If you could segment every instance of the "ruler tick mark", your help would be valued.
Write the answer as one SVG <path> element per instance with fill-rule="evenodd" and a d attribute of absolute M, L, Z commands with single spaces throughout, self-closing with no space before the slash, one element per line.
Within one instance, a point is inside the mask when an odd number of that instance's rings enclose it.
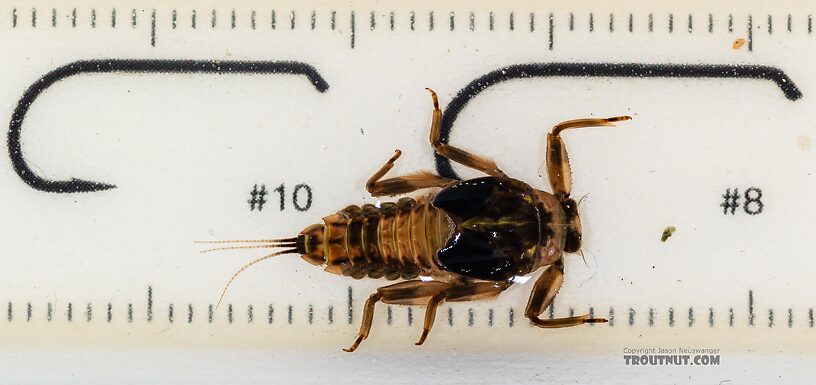
<path fill-rule="evenodd" d="M 171 28 L 173 29 L 177 29 L 177 10 L 175 9 L 173 9 L 171 13 Z M 114 28 L 115 26 L 115 12 L 114 15 L 114 19 L 113 17 L 114 23 Z"/>
<path fill-rule="evenodd" d="M 132 9 L 131 12 L 131 24 L 132 28 L 135 28 L 137 24 L 137 13 L 136 9 Z"/>
<path fill-rule="evenodd" d="M 53 318 L 53 306 L 51 302 L 50 301 L 47 305 L 47 309 L 46 318 L 48 322 L 51 322 Z"/>
<path fill-rule="evenodd" d="M 469 15 L 469 29 L 470 31 L 474 31 L 475 29 L 475 16 L 473 12 L 470 12 Z"/>
<path fill-rule="evenodd" d="M 733 16 L 734 15 L 730 14 L 728 16 L 728 32 L 731 33 L 733 32 Z"/>
<path fill-rule="evenodd" d="M 629 13 L 628 18 L 628 31 L 631 33 L 633 33 L 633 14 L 631 13 Z"/>
<path fill-rule="evenodd" d="M 214 8 L 211 12 L 211 29 L 215 29 L 216 28 L 217 20 L 217 13 L 215 9 Z"/>
<path fill-rule="evenodd" d="M 769 34 L 773 34 L 773 20 L 772 15 L 768 15 L 767 18 L 768 28 L 768 32 Z"/>
<path fill-rule="evenodd" d="M 812 328 L 814 327 L 814 312 L 813 308 L 810 308 L 808 312 L 809 323 L 809 327 Z"/>
<path fill-rule="evenodd" d="M 508 320 L 508 325 L 509 327 L 513 327 L 514 325 L 514 309 L 512 308 L 509 309 Z"/>
<path fill-rule="evenodd" d="M 693 31 L 693 17 L 690 13 L 688 16 L 688 33 L 692 33 Z"/>
<path fill-rule="evenodd" d="M 729 327 L 733 327 L 734 325 L 734 310 L 733 308 L 729 308 Z"/>
<path fill-rule="evenodd" d="M 292 305 L 288 305 L 288 307 L 287 320 L 289 325 L 293 324 L 293 307 Z"/>
<path fill-rule="evenodd" d="M 236 12 L 233 8 L 231 11 L 230 20 L 230 25 L 231 29 L 235 29 L 236 27 Z"/>
<path fill-rule="evenodd" d="M 748 297 L 749 307 L 748 322 L 749 326 L 754 326 L 754 302 L 753 291 L 749 289 Z"/>
<path fill-rule="evenodd" d="M 97 9 L 93 8 L 91 10 L 91 28 L 94 29 L 96 28 L 96 10 Z"/>
<path fill-rule="evenodd" d="M 451 11 L 449 15 L 449 23 L 450 31 L 454 31 L 455 27 L 455 15 L 453 11 Z M 512 13 L 511 15 L 511 21 L 512 19 Z"/>
<path fill-rule="evenodd" d="M 773 328 L 774 324 L 774 313 L 773 309 L 769 309 L 768 312 L 768 326 L 769 328 Z"/>
<path fill-rule="evenodd" d="M 273 304 L 269 304 L 268 307 L 268 312 L 267 316 L 268 324 L 272 324 L 274 320 L 274 306 Z"/>
<path fill-rule="evenodd" d="M 171 325 L 174 321 L 174 308 L 173 304 L 169 304 L 168 307 L 168 321 Z"/>
<path fill-rule="evenodd" d="M 191 15 L 191 27 L 192 29 L 196 29 L 197 21 L 197 12 L 196 10 L 192 10 Z"/>
<path fill-rule="evenodd" d="M 713 33 L 713 29 L 714 21 L 713 16 L 710 12 L 708 15 L 708 31 L 709 33 Z"/>
<path fill-rule="evenodd" d="M 213 306 L 214 305 L 210 304 L 208 306 L 208 323 L 212 324 L 214 319 L 214 311 Z"/>
<path fill-rule="evenodd" d="M 451 328 L 453 325 L 453 309 L 449 307 L 447 313 L 448 323 Z"/>
<path fill-rule="evenodd" d="M 435 12 L 431 11 L 429 13 L 429 31 L 433 31 L 434 29 L 434 13 Z"/>
<path fill-rule="evenodd" d="M 615 316 L 614 307 L 610 307 L 609 312 L 609 326 L 612 327 L 614 326 L 615 322 Z"/>
<path fill-rule="evenodd" d="M 810 34 L 812 33 L 813 19 L 812 15 L 808 15 L 807 20 L 807 28 L 808 34 Z"/>
<path fill-rule="evenodd" d="M 393 319 L 393 313 L 392 306 L 388 305 L 386 311 L 387 309 L 387 317 L 386 322 L 388 326 L 392 325 Z"/>
<path fill-rule="evenodd" d="M 353 318 L 353 293 L 352 288 L 350 285 L 347 290 L 347 310 L 348 308 L 347 316 L 347 320 L 348 324 L 352 324 Z"/>
<path fill-rule="evenodd" d="M 550 51 L 552 51 L 554 47 L 554 16 L 551 12 L 548 16 L 548 47 Z"/>
<path fill-rule="evenodd" d="M 252 323 L 254 320 L 254 309 L 252 305 L 248 305 L 247 310 L 247 323 Z"/>
<path fill-rule="evenodd" d="M 407 312 L 408 325 L 411 326 L 413 322 L 413 315 L 412 308 L 410 307 L 408 307 Z"/>
<path fill-rule="evenodd" d="M 56 27 L 57 19 L 57 12 L 55 8 L 52 8 L 51 17 L 51 21 L 52 27 Z"/>
<path fill-rule="evenodd" d="M 187 310 L 187 320 L 188 324 L 193 322 L 193 315 L 194 313 L 192 304 L 188 304 Z"/>
<path fill-rule="evenodd" d="M 714 312 L 713 308 L 709 308 L 708 321 L 709 328 L 710 327 L 714 327 Z"/>
<path fill-rule="evenodd" d="M 695 321 L 693 308 L 690 307 L 688 310 L 688 326 L 693 328 Z"/>
<path fill-rule="evenodd" d="M 71 16 L 72 28 L 76 28 L 77 24 L 77 12 L 76 8 L 73 8 L 72 11 Z"/>
<path fill-rule="evenodd" d="M 313 324 L 313 306 L 310 304 L 308 307 L 307 319 L 309 324 Z"/>
<path fill-rule="evenodd" d="M 127 321 L 128 323 L 132 323 L 133 321 L 133 307 L 132 303 L 128 303 L 127 312 Z"/>
<path fill-rule="evenodd" d="M 654 320 L 655 310 L 654 308 L 650 308 L 649 310 L 648 317 L 648 324 L 650 327 L 654 326 L 655 321 Z M 670 321 L 671 319 L 671 309 L 670 311 Z"/>
<path fill-rule="evenodd" d="M 792 308 L 788 308 L 788 328 L 792 328 L 793 326 L 793 312 Z"/>
<path fill-rule="evenodd" d="M 312 9 L 310 21 L 310 26 L 311 30 L 315 30 L 316 26 L 316 20 L 317 18 L 316 11 Z M 254 30 L 254 27 L 253 28 Z"/>
<path fill-rule="evenodd" d="M 148 322 L 152 322 L 153 316 L 153 293 L 152 286 L 148 286 L 147 299 L 147 320 Z"/>
<path fill-rule="evenodd" d="M 492 31 L 494 30 L 494 13 L 491 11 L 489 14 L 489 30 Z"/>
<path fill-rule="evenodd" d="M 370 30 L 375 30 L 376 26 L 376 19 L 375 12 L 373 11 L 371 11 L 369 17 Z"/>
<path fill-rule="evenodd" d="M 355 12 L 351 11 L 350 19 L 351 27 L 350 43 L 351 49 L 355 48 L 356 29 L 355 16 Z"/>
<path fill-rule="evenodd" d="M 17 10 L 18 9 L 14 8 L 12 10 L 12 27 L 15 28 L 16 28 L 17 24 Z"/>
<path fill-rule="evenodd" d="M 111 11 L 111 28 L 116 28 L 117 19 L 116 14 L 116 10 L 114 7 Z M 175 9 L 173 12 L 173 28 L 175 28 Z"/>
<path fill-rule="evenodd" d="M 748 15 L 748 49 L 749 51 L 753 51 L 753 20 L 752 15 Z"/>
<path fill-rule="evenodd" d="M 227 320 L 229 324 L 232 324 L 233 322 L 233 308 L 232 304 L 228 304 L 227 309 Z"/>
<path fill-rule="evenodd" d="M 668 31 L 669 33 L 673 33 L 674 27 L 674 17 L 673 13 L 670 13 L 668 17 Z"/>
<path fill-rule="evenodd" d="M 328 322 L 329 324 L 333 324 L 334 318 L 334 307 L 333 305 L 329 305 L 328 310 Z"/>
<path fill-rule="evenodd" d="M 93 315 L 92 304 L 90 303 L 88 303 L 86 307 L 86 322 L 91 322 Z"/>
<path fill-rule="evenodd" d="M 409 17 L 410 29 L 411 31 L 415 31 L 415 12 L 413 11 L 411 11 Z"/>
<path fill-rule="evenodd" d="M 591 13 L 589 15 L 589 31 L 590 33 L 594 31 L 594 15 L 595 14 Z"/>
<path fill-rule="evenodd" d="M 294 10 L 293 9 L 290 13 L 289 17 L 290 21 L 290 30 L 294 30 L 296 25 L 296 14 Z"/>
<path fill-rule="evenodd" d="M 471 308 L 469 308 L 468 311 L 468 327 L 473 327 L 475 320 L 474 310 Z"/>
<path fill-rule="evenodd" d="M 788 14 L 787 17 L 787 32 L 792 32 L 792 18 L 791 14 Z"/>
<path fill-rule="evenodd" d="M 34 28 L 36 28 L 37 24 L 37 12 L 36 8 L 32 8 L 31 15 L 31 20 L 33 29 Z"/>
<path fill-rule="evenodd" d="M 574 31 L 574 14 L 572 12 L 569 14 L 569 18 L 568 25 L 569 31 Z"/>
<path fill-rule="evenodd" d="M 633 308 L 629 308 L 628 321 L 630 327 L 634 326 L 635 311 Z"/>
<path fill-rule="evenodd" d="M 651 13 L 649 14 L 648 15 L 648 19 L 647 24 L 648 28 L 648 32 L 653 32 L 654 28 L 654 21 L 653 14 Z"/>
<path fill-rule="evenodd" d="M 276 12 L 273 8 L 271 11 L 270 25 L 272 30 L 275 30 L 276 28 Z"/>
<path fill-rule="evenodd" d="M 488 312 L 488 325 L 489 327 L 493 327 L 494 325 L 494 309 L 492 308 L 490 308 Z"/>
<path fill-rule="evenodd" d="M 512 11 L 509 15 L 509 30 L 512 31 L 514 30 L 514 14 Z"/>
<path fill-rule="evenodd" d="M 151 15 L 151 22 L 150 43 L 153 48 L 154 47 L 156 46 L 156 10 L 152 8 Z"/>
<path fill-rule="evenodd" d="M 609 13 L 609 31 L 610 33 L 614 33 L 614 14 Z"/>
<path fill-rule="evenodd" d="M 106 318 L 106 320 L 109 324 L 112 320 L 112 303 L 109 302 L 107 305 Z"/>
<path fill-rule="evenodd" d="M 333 10 L 331 13 L 330 20 L 330 26 L 332 31 L 336 30 L 336 11 Z"/>
<path fill-rule="evenodd" d="M 73 307 L 71 302 L 70 301 L 67 305 L 66 315 L 67 319 L 68 322 L 72 322 L 73 316 Z M 9 309 L 9 321 L 11 321 L 11 306 Z"/>
<path fill-rule="evenodd" d="M 29 322 L 31 321 L 32 315 L 32 305 L 29 301 L 27 304 L 26 321 Z"/>
<path fill-rule="evenodd" d="M 394 31 L 395 27 L 395 15 L 393 11 L 392 10 L 389 14 L 389 22 L 390 30 L 393 31 Z"/>

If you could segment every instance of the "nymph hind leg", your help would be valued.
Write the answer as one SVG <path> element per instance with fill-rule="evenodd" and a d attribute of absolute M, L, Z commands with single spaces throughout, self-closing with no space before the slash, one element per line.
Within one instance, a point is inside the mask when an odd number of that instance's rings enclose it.
<path fill-rule="evenodd" d="M 442 113 L 439 107 L 437 94 L 429 88 L 425 88 L 431 93 L 434 109 L 430 137 L 430 142 L 436 153 L 444 157 L 461 164 L 485 173 L 492 176 L 502 177 L 506 177 L 505 173 L 501 171 L 493 160 L 480 156 L 450 145 L 440 142 Z"/>
<path fill-rule="evenodd" d="M 373 320 L 373 314 L 376 303 L 380 301 L 387 303 L 415 305 L 426 303 L 429 299 L 433 298 L 452 285 L 443 282 L 412 280 L 380 288 L 368 298 L 364 306 L 364 310 L 360 330 L 357 338 L 350 348 L 344 349 L 347 352 L 352 352 L 357 349 L 361 342 L 368 337 Z"/>
<path fill-rule="evenodd" d="M 409 193 L 419 189 L 437 187 L 444 187 L 457 181 L 453 179 L 444 178 L 426 171 L 388 179 L 380 180 L 393 166 L 395 162 L 401 155 L 401 150 L 397 149 L 392 157 L 373 175 L 369 179 L 366 184 L 366 188 L 373 196 L 394 195 Z"/>
<path fill-rule="evenodd" d="M 548 178 L 554 195 L 561 199 L 569 197 L 571 190 L 571 171 L 567 151 L 563 141 L 560 136 L 561 131 L 569 129 L 578 128 L 604 126 L 613 126 L 614 122 L 630 120 L 630 116 L 619 116 L 607 118 L 591 118 L 571 120 L 562 122 L 553 127 L 552 131 L 547 136 L 547 153 L 546 157 Z"/>
<path fill-rule="evenodd" d="M 563 263 L 560 259 L 559 261 L 549 266 L 542 274 L 536 282 L 533 288 L 525 311 L 525 315 L 534 325 L 544 328 L 556 328 L 574 326 L 589 323 L 603 323 L 608 321 L 603 318 L 591 318 L 589 314 L 580 316 L 550 319 L 541 319 L 540 316 L 543 312 L 552 302 L 563 282 Z"/>
<path fill-rule="evenodd" d="M 481 282 L 469 283 L 452 286 L 444 290 L 432 298 L 427 305 L 424 323 L 423 332 L 419 340 L 414 344 L 419 345 L 424 343 L 434 323 L 437 308 L 443 301 L 454 302 L 458 302 L 476 300 L 491 298 L 496 296 L 513 284 L 504 280 L 499 282 Z"/>

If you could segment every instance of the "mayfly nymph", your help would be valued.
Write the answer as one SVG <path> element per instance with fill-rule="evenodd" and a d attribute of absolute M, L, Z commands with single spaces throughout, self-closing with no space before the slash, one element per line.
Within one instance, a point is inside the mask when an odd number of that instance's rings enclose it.
<path fill-rule="evenodd" d="M 359 336 L 346 351 L 354 351 L 369 334 L 376 303 L 426 306 L 423 331 L 416 345 L 424 343 L 433 325 L 437 308 L 441 303 L 487 299 L 498 295 L 514 283 L 514 277 L 527 275 L 541 268 L 545 269 L 533 286 L 524 314 L 534 325 L 544 328 L 556 328 L 606 322 L 605 318 L 593 318 L 588 314 L 563 318 L 543 319 L 539 316 L 552 302 L 562 284 L 564 271 L 563 254 L 579 252 L 582 234 L 577 204 L 571 197 L 571 174 L 566 147 L 559 134 L 568 129 L 611 125 L 615 122 L 629 120 L 629 116 L 570 120 L 557 124 L 547 136 L 546 164 L 552 193 L 537 190 L 526 183 L 508 176 L 491 160 L 440 141 L 441 112 L 435 92 L 430 89 L 434 106 L 430 142 L 436 153 L 453 161 L 482 172 L 488 176 L 465 180 L 448 179 L 429 172 L 420 172 L 399 177 L 383 179 L 402 153 L 399 149 L 368 181 L 366 187 L 373 196 L 400 195 L 423 189 L 435 189 L 416 198 L 401 198 L 397 202 L 358 206 L 352 205 L 324 218 L 322 223 L 311 225 L 294 237 L 285 239 L 223 242 L 260 242 L 264 244 L 247 248 L 281 248 L 285 249 L 252 261 L 232 276 L 227 286 L 246 268 L 259 262 L 283 254 L 299 254 L 311 264 L 325 267 L 326 271 L 358 279 L 375 278 L 404 281 L 380 288 L 366 300 Z M 213 250 L 244 248 L 239 246 L 219 248 Z"/>

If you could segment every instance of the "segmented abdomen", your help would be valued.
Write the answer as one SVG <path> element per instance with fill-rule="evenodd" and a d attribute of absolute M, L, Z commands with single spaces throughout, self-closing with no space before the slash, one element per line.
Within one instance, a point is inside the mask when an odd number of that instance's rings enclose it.
<path fill-rule="evenodd" d="M 382 203 L 379 208 L 369 204 L 360 206 L 351 205 L 323 219 L 324 223 L 312 225 L 298 235 L 298 251 L 304 259 L 315 265 L 325 265 L 326 271 L 359 279 L 364 277 L 394 279 L 402 278 L 411 279 L 421 275 L 430 275 L 440 270 L 434 259 L 435 252 L 445 244 L 450 233 L 450 224 L 445 213 L 429 204 L 434 194 L 428 194 L 417 199 L 403 198 L 395 203 Z"/>

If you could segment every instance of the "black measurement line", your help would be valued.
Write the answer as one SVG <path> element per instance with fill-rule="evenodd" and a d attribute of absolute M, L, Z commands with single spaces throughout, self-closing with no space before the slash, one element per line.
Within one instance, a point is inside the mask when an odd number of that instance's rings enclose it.
<path fill-rule="evenodd" d="M 275 314 L 274 310 L 274 306 L 273 304 L 269 304 L 268 307 L 268 311 L 267 316 L 268 324 L 272 324 L 274 321 L 274 314 Z"/>
<path fill-rule="evenodd" d="M 46 318 L 48 322 L 51 322 L 53 318 L 53 306 L 51 302 L 50 301 L 47 305 L 47 309 Z"/>
<path fill-rule="evenodd" d="M 411 31 L 415 31 L 415 12 L 413 11 L 411 11 L 409 15 L 409 21 L 410 29 Z"/>
<path fill-rule="evenodd" d="M 789 13 L 787 16 L 787 32 L 792 32 L 792 17 Z"/>
<path fill-rule="evenodd" d="M 713 15 L 709 13 L 708 16 L 708 31 L 709 33 L 713 33 L 714 20 Z"/>
<path fill-rule="evenodd" d="M 808 311 L 809 327 L 812 328 L 814 327 L 814 312 L 813 308 L 810 308 Z"/>
<path fill-rule="evenodd" d="M 393 31 L 394 31 L 395 27 L 395 15 L 393 11 L 389 13 L 389 22 L 390 30 Z"/>
<path fill-rule="evenodd" d="M 693 33 L 693 17 L 690 13 L 688 16 L 688 33 Z"/>
<path fill-rule="evenodd" d="M 376 27 L 376 19 L 375 12 L 373 11 L 371 11 L 369 17 L 369 27 L 371 31 L 374 31 Z"/>
<path fill-rule="evenodd" d="M 32 317 L 32 305 L 29 301 L 27 304 L 26 317 L 26 321 L 29 322 L 31 321 Z"/>
<path fill-rule="evenodd" d="M 173 9 L 171 13 L 171 28 L 173 29 L 177 29 L 177 17 L 178 19 L 177 10 L 175 9 Z"/>
<path fill-rule="evenodd" d="M 109 302 L 107 305 L 106 318 L 106 322 L 110 323 L 112 320 L 112 303 Z"/>
<path fill-rule="evenodd" d="M 508 327 L 513 327 L 514 325 L 515 317 L 515 313 L 513 308 L 510 308 L 508 312 Z"/>
<path fill-rule="evenodd" d="M 310 325 L 313 324 L 314 313 L 313 311 L 313 307 L 311 304 L 308 306 L 307 313 L 307 320 Z"/>
<path fill-rule="evenodd" d="M 608 322 L 610 327 L 613 327 L 615 324 L 615 316 L 614 307 L 610 307 L 609 311 L 609 315 Z"/>
<path fill-rule="evenodd" d="M 411 326 L 413 322 L 413 312 L 411 307 L 410 306 L 407 310 L 407 321 L 409 326 Z"/>
<path fill-rule="evenodd" d="M 57 12 L 55 8 L 52 8 L 51 13 L 51 24 L 54 29 L 57 25 Z"/>
<path fill-rule="evenodd" d="M 494 325 L 494 309 L 492 308 L 490 308 L 488 312 L 488 325 L 489 327 L 493 327 Z"/>
<path fill-rule="evenodd" d="M 20 139 L 24 120 L 31 106 L 43 91 L 59 81 L 69 77 L 87 73 L 145 73 L 184 74 L 201 73 L 228 74 L 283 74 L 304 75 L 321 94 L 328 89 L 328 85 L 315 68 L 305 63 L 289 61 L 268 62 L 264 61 L 241 61 L 149 60 L 112 59 L 79 61 L 62 66 L 46 74 L 31 85 L 19 100 L 10 120 L 7 141 L 10 156 L 14 169 L 23 181 L 31 187 L 40 191 L 58 193 L 69 193 L 99 191 L 115 188 L 115 185 L 73 178 L 69 180 L 61 181 L 49 180 L 36 175 L 29 167 L 23 156 Z"/>
<path fill-rule="evenodd" d="M 327 313 L 328 322 L 329 324 L 333 324 L 334 320 L 334 307 L 333 305 L 329 305 L 328 308 L 328 315 Z"/>
<path fill-rule="evenodd" d="M 73 8 L 71 14 L 71 16 L 72 28 L 76 28 L 77 24 L 77 12 L 76 8 Z"/>
<path fill-rule="evenodd" d="M 252 323 L 254 320 L 254 310 L 252 305 L 248 305 L 247 308 L 247 323 Z"/>
<path fill-rule="evenodd" d="M 294 10 L 293 9 L 290 13 L 289 17 L 290 21 L 290 30 L 294 30 L 296 25 L 296 14 Z"/>
<path fill-rule="evenodd" d="M 257 25 L 256 19 L 257 19 L 256 11 L 253 9 L 252 11 L 251 9 L 250 20 L 250 26 L 252 30 L 255 30 Z"/>
<path fill-rule="evenodd" d="M 216 10 L 212 10 L 211 13 L 211 29 L 215 29 L 217 24 L 217 14 Z"/>
<path fill-rule="evenodd" d="M 449 307 L 448 309 L 447 316 L 448 320 L 448 324 L 451 328 L 453 325 L 453 309 Z"/>
<path fill-rule="evenodd" d="M 589 15 L 589 31 L 590 33 L 594 31 L 594 15 L 595 14 L 591 13 Z"/>
<path fill-rule="evenodd" d="M 732 327 L 734 326 L 734 321 L 735 317 L 733 308 L 729 308 L 729 326 Z"/>
<path fill-rule="evenodd" d="M 93 317 L 93 313 L 92 304 L 90 303 L 88 303 L 86 307 L 86 322 L 91 322 L 91 321 Z"/>
<path fill-rule="evenodd" d="M 67 303 L 66 316 L 68 322 L 72 322 L 73 318 L 73 306 L 71 302 Z"/>
<path fill-rule="evenodd" d="M 32 8 L 31 13 L 31 24 L 33 28 L 36 28 L 37 24 L 37 12 L 36 8 Z"/>
<path fill-rule="evenodd" d="M 273 8 L 273 10 L 271 10 L 271 14 L 270 25 L 272 30 L 275 30 L 276 28 L 276 12 Z"/>
<path fill-rule="evenodd" d="M 386 323 L 390 326 L 393 322 L 393 311 L 392 306 L 388 305 L 386 309 L 387 313 Z"/>
<path fill-rule="evenodd" d="M 688 325 L 689 327 L 693 327 L 695 322 L 695 320 L 693 308 L 690 307 L 688 310 Z"/>
<path fill-rule="evenodd" d="M 529 15 L 529 25 L 530 31 L 531 33 L 535 31 L 535 13 L 532 13 L 532 11 Z"/>
<path fill-rule="evenodd" d="M 474 325 L 475 319 L 474 310 L 471 308 L 469 308 L 468 311 L 468 327 L 473 327 Z"/>
<path fill-rule="evenodd" d="M 232 304 L 228 304 L 227 309 L 227 320 L 229 324 L 232 324 L 233 322 L 233 308 Z"/>
<path fill-rule="evenodd" d="M 168 309 L 168 322 L 172 324 L 174 321 L 174 308 L 173 304 L 169 304 Z"/>
<path fill-rule="evenodd" d="M 768 30 L 767 28 L 768 32 L 769 35 L 773 34 L 773 20 L 772 15 L 768 15 L 767 18 Z"/>
<path fill-rule="evenodd" d="M 191 13 L 191 27 L 192 29 L 196 29 L 197 23 L 197 12 L 196 10 L 192 10 Z"/>
<path fill-rule="evenodd" d="M 187 322 L 188 324 L 193 322 L 194 311 L 193 306 L 192 304 L 188 304 L 187 311 Z"/>
<path fill-rule="evenodd" d="M 91 28 L 94 29 L 96 28 L 96 10 L 97 9 L 93 8 L 91 10 Z"/>
<path fill-rule="evenodd" d="M 214 319 L 214 311 L 213 306 L 214 305 L 210 304 L 208 306 L 208 323 L 212 324 Z"/>
<path fill-rule="evenodd" d="M 647 21 L 648 28 L 648 32 L 653 32 L 654 28 L 654 23 L 653 14 L 650 13 L 648 16 L 648 23 Z"/>
<path fill-rule="evenodd" d="M 434 29 L 434 13 L 435 12 L 431 11 L 429 13 L 429 31 L 433 31 Z"/>
<path fill-rule="evenodd" d="M 231 10 L 230 19 L 230 27 L 231 29 L 235 29 L 236 27 L 236 13 L 235 9 L 233 9 Z"/>
<path fill-rule="evenodd" d="M 792 308 L 789 308 L 788 311 L 788 328 L 792 328 L 793 326 L 793 312 Z"/>
<path fill-rule="evenodd" d="M 117 21 L 117 17 L 116 10 L 114 7 L 111 11 L 111 28 L 116 28 Z M 173 27 L 175 28 L 175 9 L 173 12 L 173 23 L 174 23 Z"/>
<path fill-rule="evenodd" d="M 714 312 L 713 308 L 709 308 L 708 319 L 708 324 L 710 328 L 714 327 Z"/>
<path fill-rule="evenodd" d="M 131 27 L 134 28 L 137 26 L 137 13 L 136 9 L 132 9 L 131 12 Z"/>
<path fill-rule="evenodd" d="M 609 17 L 609 32 L 612 33 L 614 32 L 614 14 L 610 14 Z"/>
<path fill-rule="evenodd" d="M 509 17 L 509 30 L 512 31 L 514 30 L 514 13 L 512 12 L 510 12 Z"/>
<path fill-rule="evenodd" d="M 473 12 L 470 12 L 469 15 L 469 30 L 471 31 L 475 31 L 475 16 Z"/>
<path fill-rule="evenodd" d="M 655 313 L 654 308 L 649 308 L 648 319 L 648 324 L 650 327 L 654 326 L 655 321 L 654 317 Z M 671 309 L 669 314 L 671 315 Z M 670 320 L 672 319 L 670 315 Z"/>
<path fill-rule="evenodd" d="M 631 33 L 633 33 L 633 14 L 631 13 L 629 13 L 628 18 L 628 31 Z"/>
<path fill-rule="evenodd" d="M 454 31 L 455 29 L 455 15 L 453 11 L 451 11 L 449 17 L 449 23 L 450 31 Z M 511 14 L 511 23 L 512 21 L 512 12 Z"/>
<path fill-rule="evenodd" d="M 730 14 L 728 16 L 728 32 L 731 33 L 733 32 L 733 16 L 734 15 Z"/>
<path fill-rule="evenodd" d="M 569 14 L 568 25 L 569 31 L 574 31 L 574 14 L 572 13 Z"/>
<path fill-rule="evenodd" d="M 669 14 L 668 21 L 668 31 L 669 33 L 673 33 L 674 27 L 674 16 L 673 14 Z"/>
<path fill-rule="evenodd" d="M 491 11 L 489 14 L 489 30 L 492 31 L 494 30 L 494 26 L 495 18 L 494 13 Z"/>
<path fill-rule="evenodd" d="M 774 311 L 773 309 L 769 309 L 768 312 L 768 327 L 771 328 L 774 326 L 774 321 L 775 323 L 774 316 Z"/>
<path fill-rule="evenodd" d="M 316 11 L 313 10 L 311 14 L 310 22 L 310 26 L 311 30 L 315 30 L 316 26 L 316 20 L 317 18 Z"/>
<path fill-rule="evenodd" d="M 773 81 L 791 102 L 802 97 L 802 93 L 784 71 L 774 67 L 754 65 L 685 64 L 648 64 L 626 63 L 533 63 L 512 65 L 495 70 L 473 80 L 456 94 L 444 111 L 440 131 L 440 141 L 448 144 L 453 126 L 460 112 L 464 109 L 468 102 L 490 87 L 509 80 L 542 77 L 576 77 L 580 78 L 597 77 L 654 78 L 713 78 L 758 79 Z M 441 176 L 454 179 L 461 179 L 453 169 L 449 160 L 439 155 L 435 155 L 436 170 Z"/>
<path fill-rule="evenodd" d="M 332 31 L 334 31 L 336 28 L 336 11 L 332 11 L 331 13 L 330 20 L 330 26 Z"/>
<path fill-rule="evenodd" d="M 132 303 L 128 303 L 127 310 L 127 321 L 128 323 L 132 323 L 133 321 L 133 307 Z"/>

